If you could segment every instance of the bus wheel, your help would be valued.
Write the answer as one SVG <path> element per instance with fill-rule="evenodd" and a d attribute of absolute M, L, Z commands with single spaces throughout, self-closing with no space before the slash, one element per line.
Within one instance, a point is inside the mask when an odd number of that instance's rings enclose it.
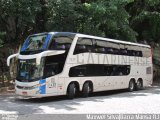
<path fill-rule="evenodd" d="M 134 91 L 135 88 L 135 84 L 134 80 L 130 80 L 128 88 L 129 93 L 130 92 Z"/>
<path fill-rule="evenodd" d="M 88 97 L 91 90 L 89 83 L 90 82 L 85 82 L 87 83 L 84 83 L 82 91 L 82 96 L 84 97 Z"/>
<path fill-rule="evenodd" d="M 143 84 L 142 80 L 138 80 L 136 84 L 136 90 L 140 90 L 143 89 Z"/>
<path fill-rule="evenodd" d="M 69 99 L 73 99 L 75 97 L 76 93 L 76 85 L 73 83 L 71 83 L 68 88 L 68 90 L 67 94 Z"/>

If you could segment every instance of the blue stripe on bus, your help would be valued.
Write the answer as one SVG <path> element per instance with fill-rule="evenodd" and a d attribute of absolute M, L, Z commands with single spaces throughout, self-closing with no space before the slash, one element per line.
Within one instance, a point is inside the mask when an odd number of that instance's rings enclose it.
<path fill-rule="evenodd" d="M 25 41 L 21 49 L 21 51 L 25 51 L 27 49 L 29 40 L 29 36 Z"/>
<path fill-rule="evenodd" d="M 48 34 L 46 40 L 46 41 L 43 47 L 44 50 L 47 49 L 49 43 L 52 37 L 52 34 Z"/>
<path fill-rule="evenodd" d="M 40 94 L 46 94 L 46 79 L 43 79 L 39 81 L 40 86 L 39 90 L 40 88 Z"/>

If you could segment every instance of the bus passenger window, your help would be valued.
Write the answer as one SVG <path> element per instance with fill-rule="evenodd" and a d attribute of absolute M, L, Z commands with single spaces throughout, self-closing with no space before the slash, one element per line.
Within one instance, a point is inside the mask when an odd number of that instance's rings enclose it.
<path fill-rule="evenodd" d="M 57 50 L 65 50 L 65 45 L 61 44 L 60 46 L 60 44 L 56 46 Z"/>
<path fill-rule="evenodd" d="M 113 51 L 114 54 L 119 55 L 119 49 L 114 48 Z"/>
<path fill-rule="evenodd" d="M 142 57 L 142 52 L 140 51 L 136 51 L 136 56 L 141 57 Z"/>
<path fill-rule="evenodd" d="M 86 67 L 84 66 L 77 66 L 70 68 L 69 75 L 71 77 L 81 77 L 86 75 Z"/>
<path fill-rule="evenodd" d="M 49 63 L 51 64 L 47 64 L 45 65 L 44 76 L 47 77 L 53 76 L 57 74 L 58 72 L 58 64 L 54 63 Z"/>
<path fill-rule="evenodd" d="M 84 45 L 77 45 L 75 49 L 74 54 L 82 53 L 86 51 L 86 46 Z"/>
<path fill-rule="evenodd" d="M 93 50 L 92 46 L 93 48 L 92 43 L 92 39 L 86 38 L 79 38 L 76 45 L 74 52 L 74 54 L 75 54 L 85 53 L 92 52 L 92 48 Z"/>
<path fill-rule="evenodd" d="M 107 53 L 109 54 L 113 54 L 113 49 L 111 48 L 107 48 Z"/>
<path fill-rule="evenodd" d="M 129 50 L 127 51 L 129 56 L 135 56 L 136 55 L 134 50 Z"/>
<path fill-rule="evenodd" d="M 115 66 L 109 66 L 112 68 L 111 71 L 112 69 L 111 76 L 116 76 L 118 74 L 117 71 L 117 67 Z"/>
<path fill-rule="evenodd" d="M 99 50 L 101 53 L 105 53 L 105 48 L 99 48 Z"/>
<path fill-rule="evenodd" d="M 133 49 L 132 54 L 134 56 L 136 56 L 136 53 Z"/>
<path fill-rule="evenodd" d="M 105 53 L 105 51 L 106 53 L 105 48 L 99 47 L 101 48 L 97 48 L 95 49 L 96 53 Z"/>
<path fill-rule="evenodd" d="M 127 49 L 120 49 L 120 54 L 123 55 L 127 55 Z"/>
<path fill-rule="evenodd" d="M 67 49 L 68 50 L 69 49 L 72 42 L 72 39 L 70 37 L 64 36 L 54 36 L 54 37 L 51 42 L 49 46 L 49 49 L 52 50 L 66 50 Z"/>

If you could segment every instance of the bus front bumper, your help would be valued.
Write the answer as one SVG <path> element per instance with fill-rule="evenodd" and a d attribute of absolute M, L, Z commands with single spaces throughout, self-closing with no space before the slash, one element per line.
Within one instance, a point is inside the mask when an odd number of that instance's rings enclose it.
<path fill-rule="evenodd" d="M 15 88 L 15 94 L 18 95 L 28 98 L 34 98 L 32 97 L 37 98 L 38 98 L 50 96 L 53 96 L 62 95 L 56 92 L 53 92 L 49 94 L 50 93 L 41 93 L 39 89 L 26 90 L 22 89 Z"/>
<path fill-rule="evenodd" d="M 46 92 L 46 87 L 41 87 L 37 86 L 39 87 L 32 86 L 28 87 L 27 85 L 27 87 L 23 86 L 15 86 L 15 94 L 26 97 L 44 97 L 51 96 L 55 96 L 59 95 L 59 92 L 58 94 L 56 90 L 51 92 L 51 93 Z"/>

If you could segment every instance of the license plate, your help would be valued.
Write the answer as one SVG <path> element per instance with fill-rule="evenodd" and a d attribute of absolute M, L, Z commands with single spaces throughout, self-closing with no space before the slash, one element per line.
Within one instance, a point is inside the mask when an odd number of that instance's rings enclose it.
<path fill-rule="evenodd" d="M 27 92 L 22 92 L 22 95 L 27 95 Z"/>

